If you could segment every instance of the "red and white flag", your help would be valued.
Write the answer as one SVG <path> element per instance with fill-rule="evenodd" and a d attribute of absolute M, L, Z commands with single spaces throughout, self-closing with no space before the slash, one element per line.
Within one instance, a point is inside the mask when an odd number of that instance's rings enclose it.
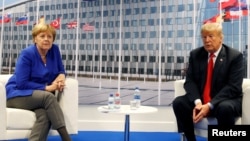
<path fill-rule="evenodd" d="M 49 24 L 56 29 L 59 29 L 60 27 L 60 18 L 58 18 L 54 20 Z"/>
<path fill-rule="evenodd" d="M 76 28 L 77 26 L 77 21 L 73 21 L 68 23 L 67 22 L 67 27 L 70 29 Z"/>
<path fill-rule="evenodd" d="M 93 21 L 89 23 L 85 23 L 82 28 L 83 28 L 84 31 L 93 31 L 95 28 L 95 21 Z"/>
<path fill-rule="evenodd" d="M 220 0 L 218 5 L 218 9 L 220 10 L 232 7 L 233 6 L 237 3 L 238 0 Z"/>

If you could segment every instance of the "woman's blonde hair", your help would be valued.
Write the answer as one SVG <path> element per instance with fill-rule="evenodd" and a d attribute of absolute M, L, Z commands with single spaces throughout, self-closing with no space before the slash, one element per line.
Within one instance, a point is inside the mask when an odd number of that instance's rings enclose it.
<path fill-rule="evenodd" d="M 33 43 L 34 42 L 36 41 L 34 41 L 36 36 L 42 32 L 48 32 L 52 33 L 53 37 L 53 42 L 55 40 L 56 36 L 56 30 L 51 25 L 44 23 L 38 23 L 40 24 L 36 24 L 33 29 L 32 32 Z"/>

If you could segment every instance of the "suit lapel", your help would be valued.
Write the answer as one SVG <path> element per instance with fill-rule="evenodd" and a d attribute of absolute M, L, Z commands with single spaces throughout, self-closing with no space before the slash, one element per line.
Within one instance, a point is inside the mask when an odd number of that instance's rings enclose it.
<path fill-rule="evenodd" d="M 200 70 L 203 74 L 201 75 L 202 79 L 201 77 L 202 82 L 201 80 L 202 84 L 202 89 L 205 85 L 206 81 L 207 68 L 208 60 L 208 55 L 207 51 L 204 50 L 201 54 L 201 58 L 202 58 L 200 61 L 200 67 L 201 65 Z"/>
<path fill-rule="evenodd" d="M 223 69 L 223 66 L 226 61 L 226 55 L 224 46 L 222 46 L 222 48 L 220 52 L 217 57 L 214 67 L 213 74 L 213 80 L 212 78 L 213 82 L 214 82 L 216 78 L 217 76 L 218 78 L 218 73 L 220 69 Z"/>

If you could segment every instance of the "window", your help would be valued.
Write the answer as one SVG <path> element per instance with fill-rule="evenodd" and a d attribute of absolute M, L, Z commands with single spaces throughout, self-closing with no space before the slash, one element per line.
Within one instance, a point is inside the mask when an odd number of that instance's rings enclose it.
<path fill-rule="evenodd" d="M 172 23 L 172 18 L 167 18 L 166 21 L 166 25 L 170 25 L 174 23 Z"/>
<path fill-rule="evenodd" d="M 109 37 L 110 39 L 114 39 L 115 37 L 115 33 L 113 32 L 111 33 L 109 33 Z"/>
<path fill-rule="evenodd" d="M 141 56 L 141 62 L 146 62 L 147 61 L 147 57 L 145 56 Z"/>
<path fill-rule="evenodd" d="M 108 27 L 113 27 L 114 25 L 113 21 L 109 21 L 108 23 Z"/>
<path fill-rule="evenodd" d="M 177 56 L 177 63 L 184 63 L 184 57 L 182 56 Z"/>
<path fill-rule="evenodd" d="M 107 56 L 102 56 L 102 61 L 107 61 Z"/>
<path fill-rule="evenodd" d="M 147 74 L 153 74 L 153 69 L 147 69 Z"/>
<path fill-rule="evenodd" d="M 152 14 L 157 13 L 157 7 L 151 7 L 150 10 L 151 15 Z"/>
<path fill-rule="evenodd" d="M 161 9 L 162 14 L 163 13 L 166 12 L 166 6 L 162 6 Z"/>
<path fill-rule="evenodd" d="M 147 38 L 147 32 L 141 32 L 141 38 Z"/>
<path fill-rule="evenodd" d="M 95 61 L 99 61 L 99 55 L 95 55 Z"/>
<path fill-rule="evenodd" d="M 133 37 L 131 38 L 139 38 L 139 32 L 133 32 Z"/>
<path fill-rule="evenodd" d="M 150 44 L 147 45 L 147 50 L 154 50 L 154 46 L 152 43 Z"/>
<path fill-rule="evenodd" d="M 136 27 L 137 25 L 137 20 L 132 20 L 131 22 L 131 26 Z"/>
<path fill-rule="evenodd" d="M 174 5 L 168 5 L 168 9 L 167 7 L 168 11 L 169 12 L 174 12 Z"/>
<path fill-rule="evenodd" d="M 136 68 L 130 68 L 130 74 L 136 74 Z"/>
<path fill-rule="evenodd" d="M 92 55 L 88 55 L 88 61 L 92 61 Z"/>
<path fill-rule="evenodd" d="M 184 30 L 178 30 L 177 33 L 177 37 L 184 37 Z"/>
<path fill-rule="evenodd" d="M 109 61 L 114 61 L 114 56 L 109 56 Z"/>
<path fill-rule="evenodd" d="M 130 21 L 126 20 L 124 21 L 123 22 L 123 26 L 125 27 L 129 27 L 129 22 Z"/>
<path fill-rule="evenodd" d="M 156 34 L 157 34 L 156 31 L 150 31 L 150 38 L 156 38 L 157 37 Z"/>
<path fill-rule="evenodd" d="M 85 55 L 81 55 L 81 60 L 84 61 L 86 60 L 86 56 Z"/>
<path fill-rule="evenodd" d="M 124 59 L 125 62 L 130 62 L 130 56 L 125 56 Z"/>
<path fill-rule="evenodd" d="M 146 20 L 140 20 L 139 23 L 140 26 L 146 26 Z"/>
<path fill-rule="evenodd" d="M 132 56 L 132 62 L 138 62 L 138 56 Z"/>
<path fill-rule="evenodd" d="M 178 10 L 176 11 L 180 12 L 184 11 L 184 7 L 185 9 L 184 5 L 178 5 Z"/>
<path fill-rule="evenodd" d="M 156 57 L 154 56 L 150 56 L 149 61 L 150 62 L 156 62 Z"/>
<path fill-rule="evenodd" d="M 125 32 L 125 39 L 131 38 L 131 36 L 130 32 Z"/>
<path fill-rule="evenodd" d="M 136 15 L 140 14 L 140 9 L 138 8 L 134 8 L 134 13 L 132 14 Z"/>
<path fill-rule="evenodd" d="M 131 15 L 131 9 L 126 9 L 125 11 L 125 15 Z"/>
<path fill-rule="evenodd" d="M 154 24 L 154 19 L 148 19 L 148 25 L 153 26 Z"/>
<path fill-rule="evenodd" d="M 174 63 L 174 56 L 168 56 L 167 59 L 167 63 Z"/>
<path fill-rule="evenodd" d="M 139 50 L 145 50 L 145 46 L 144 48 L 145 45 L 144 44 L 140 44 L 139 46 Z"/>
<path fill-rule="evenodd" d="M 123 44 L 123 50 L 128 50 L 128 44 Z"/>
<path fill-rule="evenodd" d="M 142 10 L 142 14 L 147 14 L 147 7 L 143 7 Z"/>
<path fill-rule="evenodd" d="M 103 11 L 103 17 L 107 17 L 108 15 L 108 11 Z"/>

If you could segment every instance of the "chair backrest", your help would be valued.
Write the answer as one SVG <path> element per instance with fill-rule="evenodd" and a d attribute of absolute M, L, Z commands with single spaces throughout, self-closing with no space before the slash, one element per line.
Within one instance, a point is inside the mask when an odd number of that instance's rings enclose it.
<path fill-rule="evenodd" d="M 243 91 L 248 87 L 250 86 L 250 79 L 244 78 L 243 80 L 242 89 Z"/>
<path fill-rule="evenodd" d="M 184 87 L 183 87 L 185 80 L 186 79 L 182 79 L 180 80 L 176 80 L 174 83 L 175 97 L 182 95 L 184 95 L 186 93 Z M 250 87 L 250 79 L 245 78 L 243 79 L 242 88 L 243 93 L 247 87 Z"/>
<path fill-rule="evenodd" d="M 5 86 L 7 82 L 12 75 L 13 74 L 1 74 L 0 77 L 0 83 L 4 84 L 2 85 Z"/>

